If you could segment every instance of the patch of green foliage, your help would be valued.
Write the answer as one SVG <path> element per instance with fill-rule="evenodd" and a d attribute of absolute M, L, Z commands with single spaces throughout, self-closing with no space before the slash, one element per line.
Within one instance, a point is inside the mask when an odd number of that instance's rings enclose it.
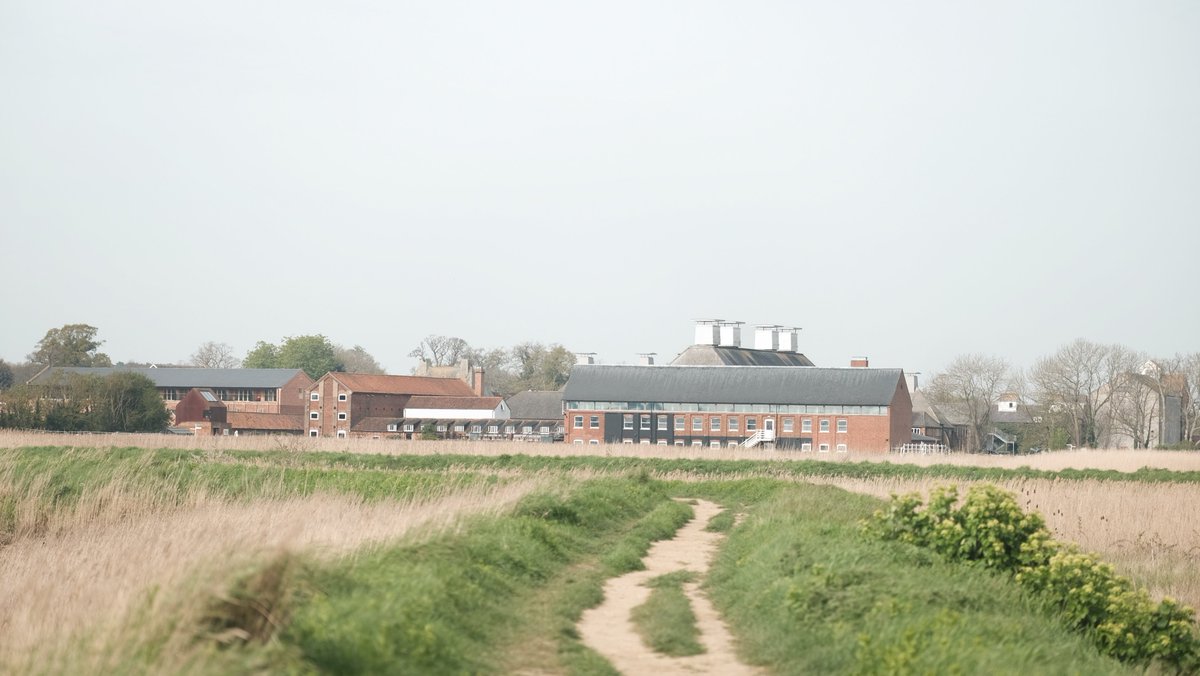
<path fill-rule="evenodd" d="M 696 573 L 689 571 L 677 571 L 650 579 L 646 584 L 652 591 L 647 601 L 633 609 L 631 619 L 646 645 L 657 652 L 669 656 L 678 657 L 702 654 L 705 650 L 699 641 L 700 634 L 690 600 L 683 589 L 683 584 L 695 581 Z"/>
<path fill-rule="evenodd" d="M 729 533 L 705 585 L 738 639 L 742 658 L 782 674 L 839 673 L 1086 673 L 1090 674 L 1125 673 L 1121 664 L 1098 654 L 1088 642 L 1062 625 L 1045 606 L 1002 576 L 983 568 L 951 563 L 920 546 L 865 536 L 858 526 L 881 502 L 826 486 L 783 485 L 749 508 L 746 519 Z M 697 494 L 760 494 L 765 492 L 751 481 L 696 484 Z"/>
<path fill-rule="evenodd" d="M 930 548 L 949 561 L 967 561 L 1014 576 L 1017 581 L 1058 608 L 1069 625 L 1089 637 L 1103 653 L 1138 666 L 1157 660 L 1170 668 L 1185 673 L 1200 673 L 1200 638 L 1192 609 L 1167 598 L 1155 604 L 1148 594 L 1092 554 L 1081 553 L 1074 547 L 1054 540 L 1037 513 L 1024 513 L 1011 494 L 987 484 L 973 486 L 960 506 L 956 487 L 935 488 L 925 508 L 918 494 L 894 496 L 887 509 L 878 511 L 864 523 L 865 531 L 883 538 Z"/>

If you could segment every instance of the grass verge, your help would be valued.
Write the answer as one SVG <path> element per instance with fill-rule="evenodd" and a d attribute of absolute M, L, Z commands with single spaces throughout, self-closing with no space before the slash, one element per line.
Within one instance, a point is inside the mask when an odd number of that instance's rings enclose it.
<path fill-rule="evenodd" d="M 882 504 L 879 500 L 823 486 L 788 485 L 750 510 L 747 520 L 732 530 L 705 584 L 739 639 L 742 658 L 780 673 L 1129 673 L 1121 664 L 1099 655 L 1088 643 L 1055 620 L 1048 609 L 1002 577 L 974 567 L 945 563 L 928 551 L 902 543 L 873 541 L 858 532 L 857 523 Z M 729 486 L 716 486 L 717 491 L 728 494 Z"/>
<path fill-rule="evenodd" d="M 638 632 L 647 646 L 659 653 L 674 657 L 697 655 L 705 651 L 699 640 L 700 634 L 690 600 L 683 589 L 683 584 L 695 581 L 695 573 L 690 571 L 677 571 L 653 578 L 646 583 L 652 590 L 646 602 L 633 609 L 631 618 Z"/>

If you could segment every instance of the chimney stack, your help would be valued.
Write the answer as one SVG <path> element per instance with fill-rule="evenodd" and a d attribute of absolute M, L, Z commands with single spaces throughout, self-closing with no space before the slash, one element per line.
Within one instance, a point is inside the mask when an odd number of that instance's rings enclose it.
<path fill-rule="evenodd" d="M 484 368 L 475 368 L 473 371 L 473 388 L 475 395 L 480 397 L 484 396 Z"/>
<path fill-rule="evenodd" d="M 854 368 L 869 368 L 869 361 L 868 357 L 864 356 L 859 356 L 857 357 L 852 357 L 850 362 L 850 366 Z"/>
<path fill-rule="evenodd" d="M 653 366 L 655 363 L 655 357 L 657 353 L 639 353 L 639 365 L 646 366 Z"/>
<path fill-rule="evenodd" d="M 721 320 L 713 319 L 715 320 L 697 320 L 695 328 L 695 345 L 720 345 L 720 328 Z"/>
<path fill-rule="evenodd" d="M 798 340 L 798 333 L 800 328 L 787 328 L 783 329 L 779 332 L 778 351 L 783 352 L 795 353 L 799 351 Z"/>
<path fill-rule="evenodd" d="M 576 365 L 590 365 L 595 364 L 595 353 L 576 353 Z"/>
<path fill-rule="evenodd" d="M 913 373 L 907 373 L 906 376 L 907 383 L 910 393 L 916 391 L 918 388 L 918 377 L 919 373 L 915 372 Z"/>
<path fill-rule="evenodd" d="M 755 349 L 775 351 L 779 349 L 779 338 L 778 331 L 780 327 L 777 325 L 757 325 L 755 335 Z"/>
<path fill-rule="evenodd" d="M 719 326 L 719 345 L 729 347 L 741 347 L 741 327 L 744 322 L 736 321 L 724 321 Z"/>

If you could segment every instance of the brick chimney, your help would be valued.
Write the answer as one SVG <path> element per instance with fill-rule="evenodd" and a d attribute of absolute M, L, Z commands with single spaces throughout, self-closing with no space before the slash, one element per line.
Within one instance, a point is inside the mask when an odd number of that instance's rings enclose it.
<path fill-rule="evenodd" d="M 480 397 L 484 396 L 484 369 L 480 368 L 474 368 L 473 373 L 473 388 L 475 395 Z"/>
<path fill-rule="evenodd" d="M 858 357 L 852 357 L 850 362 L 850 366 L 854 368 L 869 368 L 869 362 L 868 357 L 864 356 L 860 356 Z"/>

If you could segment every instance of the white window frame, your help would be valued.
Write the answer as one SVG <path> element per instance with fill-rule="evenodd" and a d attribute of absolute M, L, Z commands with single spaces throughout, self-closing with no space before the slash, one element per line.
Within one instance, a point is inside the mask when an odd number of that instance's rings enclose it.
<path fill-rule="evenodd" d="M 684 447 L 682 446 L 686 445 L 682 439 L 676 439 L 674 442 L 674 446 Z"/>
<path fill-rule="evenodd" d="M 721 423 L 721 418 L 718 416 L 710 416 L 710 431 L 721 431 L 722 426 Z"/>
<path fill-rule="evenodd" d="M 676 415 L 674 419 L 674 431 L 679 432 L 686 431 L 686 417 L 681 415 Z"/>
<path fill-rule="evenodd" d="M 465 424 L 457 424 L 453 426 L 456 433 L 463 433 L 467 430 Z"/>
<path fill-rule="evenodd" d="M 487 434 L 499 434 L 500 425 L 489 425 L 487 428 Z"/>
<path fill-rule="evenodd" d="M 757 432 L 758 426 L 758 419 L 752 416 L 745 419 L 746 424 L 745 428 L 746 432 Z"/>
<path fill-rule="evenodd" d="M 812 452 L 812 444 L 809 442 L 802 442 L 801 447 L 801 452 Z"/>
<path fill-rule="evenodd" d="M 319 430 L 314 428 L 310 428 L 309 431 L 309 437 L 314 438 L 319 437 Z"/>
<path fill-rule="evenodd" d="M 703 432 L 703 416 L 692 416 L 692 428 L 691 428 L 693 432 Z"/>
<path fill-rule="evenodd" d="M 436 431 L 441 433 L 445 433 L 447 430 L 447 426 L 444 424 L 440 424 L 436 425 Z"/>
<path fill-rule="evenodd" d="M 346 421 L 348 418 L 348 413 L 343 411 L 341 411 L 337 413 L 337 419 L 340 421 Z"/>
<path fill-rule="evenodd" d="M 830 448 L 829 443 L 821 443 L 818 448 L 818 452 L 823 453 L 828 453 Z"/>
<path fill-rule="evenodd" d="M 652 423 L 650 414 L 640 414 L 639 419 L 639 431 L 650 431 L 652 428 Z"/>
<path fill-rule="evenodd" d="M 738 441 L 734 440 L 731 440 L 727 442 L 727 447 L 732 448 L 737 447 L 740 445 Z"/>
<path fill-rule="evenodd" d="M 794 418 L 790 417 L 784 417 L 782 420 L 783 423 L 782 428 L 783 433 L 794 433 Z"/>
<path fill-rule="evenodd" d="M 320 397 L 320 396 L 319 392 L 310 392 L 310 401 L 319 401 Z"/>
<path fill-rule="evenodd" d="M 404 432 L 409 433 L 415 432 L 415 425 L 413 424 L 405 424 L 403 430 Z"/>
<path fill-rule="evenodd" d="M 600 416 L 596 415 L 591 415 L 593 416 L 589 416 L 589 429 L 599 429 L 600 425 Z"/>
<path fill-rule="evenodd" d="M 844 434 L 848 432 L 848 419 L 837 419 L 836 427 L 837 433 Z"/>
<path fill-rule="evenodd" d="M 657 415 L 656 425 L 657 431 L 668 431 L 668 420 L 666 415 Z"/>
<path fill-rule="evenodd" d="M 575 439 L 572 444 L 578 445 L 582 445 L 584 444 L 584 440 L 582 439 Z"/>
<path fill-rule="evenodd" d="M 847 453 L 848 449 L 847 444 L 843 443 L 836 444 L 836 452 L 841 453 Z"/>
<path fill-rule="evenodd" d="M 320 419 L 320 415 L 319 411 L 310 411 L 309 415 L 309 419 L 312 420 L 318 420 Z"/>
<path fill-rule="evenodd" d="M 342 439 L 347 438 L 347 431 L 345 430 L 337 430 L 336 434 L 337 438 L 341 438 Z"/>
<path fill-rule="evenodd" d="M 703 447 L 703 441 L 698 439 L 692 441 L 691 446 L 696 447 Z"/>
<path fill-rule="evenodd" d="M 583 425 L 584 415 L 574 415 L 573 418 L 573 429 L 583 429 Z"/>
<path fill-rule="evenodd" d="M 740 428 L 740 420 L 738 416 L 730 416 L 727 423 L 728 431 L 731 432 L 738 432 Z"/>
<path fill-rule="evenodd" d="M 348 400 L 348 395 L 345 393 L 339 393 L 338 396 L 338 401 L 340 402 L 344 402 Z"/>
<path fill-rule="evenodd" d="M 541 435 L 542 434 L 544 435 L 550 433 L 550 427 L 548 426 L 542 426 L 539 431 Z"/>
<path fill-rule="evenodd" d="M 721 441 L 719 440 L 710 440 L 709 444 L 710 448 L 718 448 L 718 450 L 721 446 Z"/>
<path fill-rule="evenodd" d="M 593 439 L 592 439 L 588 441 L 589 445 L 598 445 L 600 444 L 599 440 Z"/>
<path fill-rule="evenodd" d="M 398 427 L 397 424 L 393 423 L 389 423 L 388 425 L 387 423 L 387 431 L 390 432 L 394 432 L 398 431 Z"/>
<path fill-rule="evenodd" d="M 812 433 L 812 419 L 808 418 L 804 418 L 801 422 L 801 433 Z"/>
<path fill-rule="evenodd" d="M 821 419 L 819 429 L 820 433 L 828 433 L 830 430 L 830 423 L 829 419 Z"/>
<path fill-rule="evenodd" d="M 640 445 L 650 445 L 650 443 L 651 443 L 649 439 L 643 439 L 639 441 Z"/>
<path fill-rule="evenodd" d="M 656 442 L 656 445 L 661 446 L 665 446 L 667 445 L 667 441 L 665 439 L 661 439 Z"/>
<path fill-rule="evenodd" d="M 623 430 L 632 431 L 634 428 L 634 423 L 633 414 L 623 414 Z"/>
<path fill-rule="evenodd" d="M 632 445 L 634 440 L 626 438 L 628 439 L 623 439 L 622 443 L 628 445 Z"/>

